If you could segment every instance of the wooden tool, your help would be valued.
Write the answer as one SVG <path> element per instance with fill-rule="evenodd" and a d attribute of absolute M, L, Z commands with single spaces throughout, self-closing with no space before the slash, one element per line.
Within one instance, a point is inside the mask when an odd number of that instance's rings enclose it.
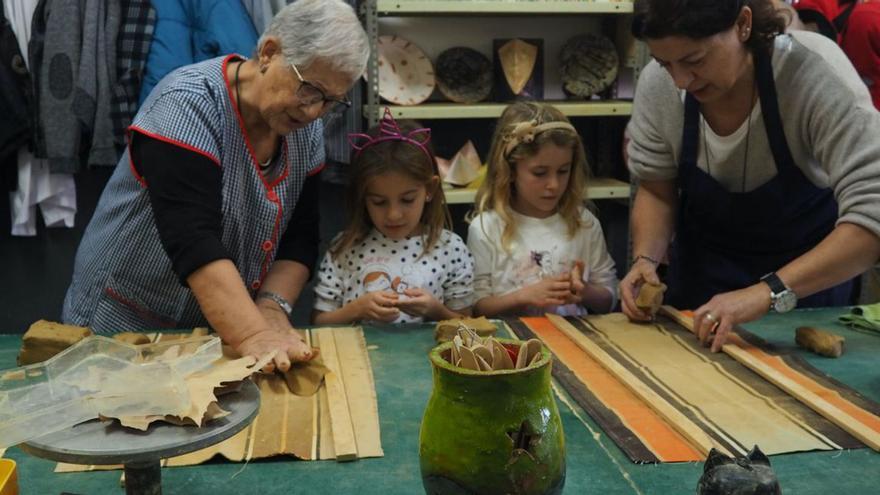
<path fill-rule="evenodd" d="M 18 366 L 22 366 L 44 361 L 93 334 L 88 328 L 57 323 L 44 320 L 39 320 L 31 325 L 22 338 L 22 346 L 17 361 Z"/>
<path fill-rule="evenodd" d="M 844 346 L 845 338 L 827 331 L 812 327 L 800 327 L 796 329 L 796 336 L 795 341 L 801 347 L 822 356 L 834 358 L 840 357 L 844 351 Z"/>
<path fill-rule="evenodd" d="M 636 306 L 643 311 L 649 312 L 652 317 L 656 315 L 663 302 L 663 297 L 667 286 L 664 284 L 654 284 L 645 282 L 641 287 L 636 300 Z"/>

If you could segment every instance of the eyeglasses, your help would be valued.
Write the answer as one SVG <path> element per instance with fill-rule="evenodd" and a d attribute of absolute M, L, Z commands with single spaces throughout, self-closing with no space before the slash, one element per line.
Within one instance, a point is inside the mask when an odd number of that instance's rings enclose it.
<path fill-rule="evenodd" d="M 333 98 L 327 97 L 324 91 L 304 79 L 295 65 L 290 63 L 290 67 L 292 68 L 300 83 L 299 87 L 296 91 L 296 95 L 300 102 L 300 105 L 307 107 L 320 103 L 322 106 L 322 111 L 335 114 L 340 114 L 344 112 L 352 106 L 352 102 L 346 98 L 346 99 Z"/>

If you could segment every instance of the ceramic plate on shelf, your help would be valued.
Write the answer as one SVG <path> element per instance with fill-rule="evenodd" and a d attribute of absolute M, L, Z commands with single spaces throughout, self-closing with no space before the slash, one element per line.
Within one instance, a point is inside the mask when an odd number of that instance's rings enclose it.
<path fill-rule="evenodd" d="M 486 56 L 475 50 L 467 47 L 453 47 L 444 51 L 437 57 L 436 66 L 438 88 L 445 97 L 454 102 L 461 103 L 474 103 L 479 102 L 487 98 L 491 92 L 493 83 L 492 64 Z"/>
<path fill-rule="evenodd" d="M 389 102 L 400 105 L 415 105 L 423 102 L 431 95 L 435 86 L 435 78 L 433 66 L 430 60 L 418 46 L 411 42 L 395 35 L 387 35 L 378 37 L 378 51 L 379 95 Z"/>
<path fill-rule="evenodd" d="M 605 90 L 615 81 L 618 72 L 619 60 L 616 47 L 611 40 L 604 36 L 591 34 L 586 34 L 569 39 L 562 47 L 560 59 L 560 69 L 564 92 L 568 95 L 581 98 L 589 98 L 594 94 Z"/>

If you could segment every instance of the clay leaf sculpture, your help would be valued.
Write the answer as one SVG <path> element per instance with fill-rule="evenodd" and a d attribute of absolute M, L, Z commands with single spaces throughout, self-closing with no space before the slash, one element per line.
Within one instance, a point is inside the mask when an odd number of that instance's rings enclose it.
<path fill-rule="evenodd" d="M 187 411 L 169 422 L 187 424 L 191 422 L 201 427 L 206 421 L 225 415 L 223 410 L 216 406 L 215 388 L 219 387 L 223 384 L 242 380 L 261 369 L 273 358 L 272 354 L 268 354 L 258 361 L 252 355 L 232 360 L 224 357 L 217 360 L 212 366 L 207 369 L 190 374 L 185 379 L 190 401 L 190 407 Z M 123 426 L 144 430 L 154 421 L 166 420 L 166 416 L 125 416 L 117 418 Z"/>
<path fill-rule="evenodd" d="M 499 54 L 502 68 L 507 82 L 510 87 L 513 94 L 519 94 L 528 82 L 536 63 L 538 51 L 537 47 L 522 40 L 518 39 L 513 39 L 504 44 L 499 50 Z"/>
<path fill-rule="evenodd" d="M 640 291 L 636 299 L 636 306 L 643 311 L 650 313 L 651 316 L 654 317 L 662 305 L 664 293 L 667 288 L 666 284 L 654 284 L 645 282 L 641 287 Z"/>
<path fill-rule="evenodd" d="M 185 378 L 210 367 L 221 356 L 219 339 L 215 337 L 192 338 L 139 346 L 131 345 L 101 336 L 89 336 L 43 362 L 29 365 L 5 374 L 1 379 L 7 382 L 0 389 L 0 447 L 16 444 L 99 417 L 147 416 L 172 414 L 180 415 L 188 410 L 191 403 Z M 192 349 L 170 360 L 165 358 L 176 353 L 169 348 L 180 346 Z"/>
<path fill-rule="evenodd" d="M 845 338 L 839 335 L 813 327 L 800 327 L 796 329 L 796 343 L 801 347 L 822 356 L 837 358 L 843 354 Z"/>
<path fill-rule="evenodd" d="M 476 332 L 462 325 L 458 329 L 458 334 L 452 339 L 453 345 L 450 354 L 450 364 L 463 368 L 478 371 L 493 371 L 525 368 L 539 361 L 541 357 L 542 343 L 535 338 L 520 344 L 515 365 L 507 348 L 493 337 L 482 338 Z"/>
<path fill-rule="evenodd" d="M 782 493 L 776 476 L 770 465 L 770 459 L 755 445 L 745 458 L 732 458 L 711 448 L 704 466 L 704 471 L 698 483 L 697 495 L 745 495 L 749 494 L 778 495 Z"/>
<path fill-rule="evenodd" d="M 454 186 L 465 187 L 475 180 L 479 176 L 480 168 L 482 164 L 481 160 L 472 142 L 469 139 L 448 163 L 448 167 L 446 171 L 441 168 L 440 171 L 443 181 Z"/>
<path fill-rule="evenodd" d="M 293 363 L 288 371 L 282 373 L 290 392 L 296 395 L 305 397 L 310 396 L 316 393 L 324 381 L 324 376 L 330 371 L 323 363 L 321 355 L 312 360 L 304 363 Z"/>

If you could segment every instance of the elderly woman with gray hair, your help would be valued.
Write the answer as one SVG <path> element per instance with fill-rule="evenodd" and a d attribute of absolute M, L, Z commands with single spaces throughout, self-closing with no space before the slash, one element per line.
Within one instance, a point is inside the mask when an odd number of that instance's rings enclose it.
<path fill-rule="evenodd" d="M 316 177 L 324 161 L 321 115 L 350 107 L 344 96 L 364 70 L 369 53 L 367 37 L 351 7 L 341 0 L 301 0 L 281 9 L 260 39 L 254 58 L 231 55 L 180 68 L 164 78 L 144 102 L 131 127 L 129 145 L 104 191 L 77 253 L 73 278 L 64 302 L 63 321 L 90 327 L 98 333 L 210 325 L 241 354 L 259 356 L 274 352 L 274 360 L 264 369 L 288 369 L 291 361 L 306 361 L 316 355 L 289 322 L 290 308 L 308 279 L 317 255 L 318 229 Z"/>

